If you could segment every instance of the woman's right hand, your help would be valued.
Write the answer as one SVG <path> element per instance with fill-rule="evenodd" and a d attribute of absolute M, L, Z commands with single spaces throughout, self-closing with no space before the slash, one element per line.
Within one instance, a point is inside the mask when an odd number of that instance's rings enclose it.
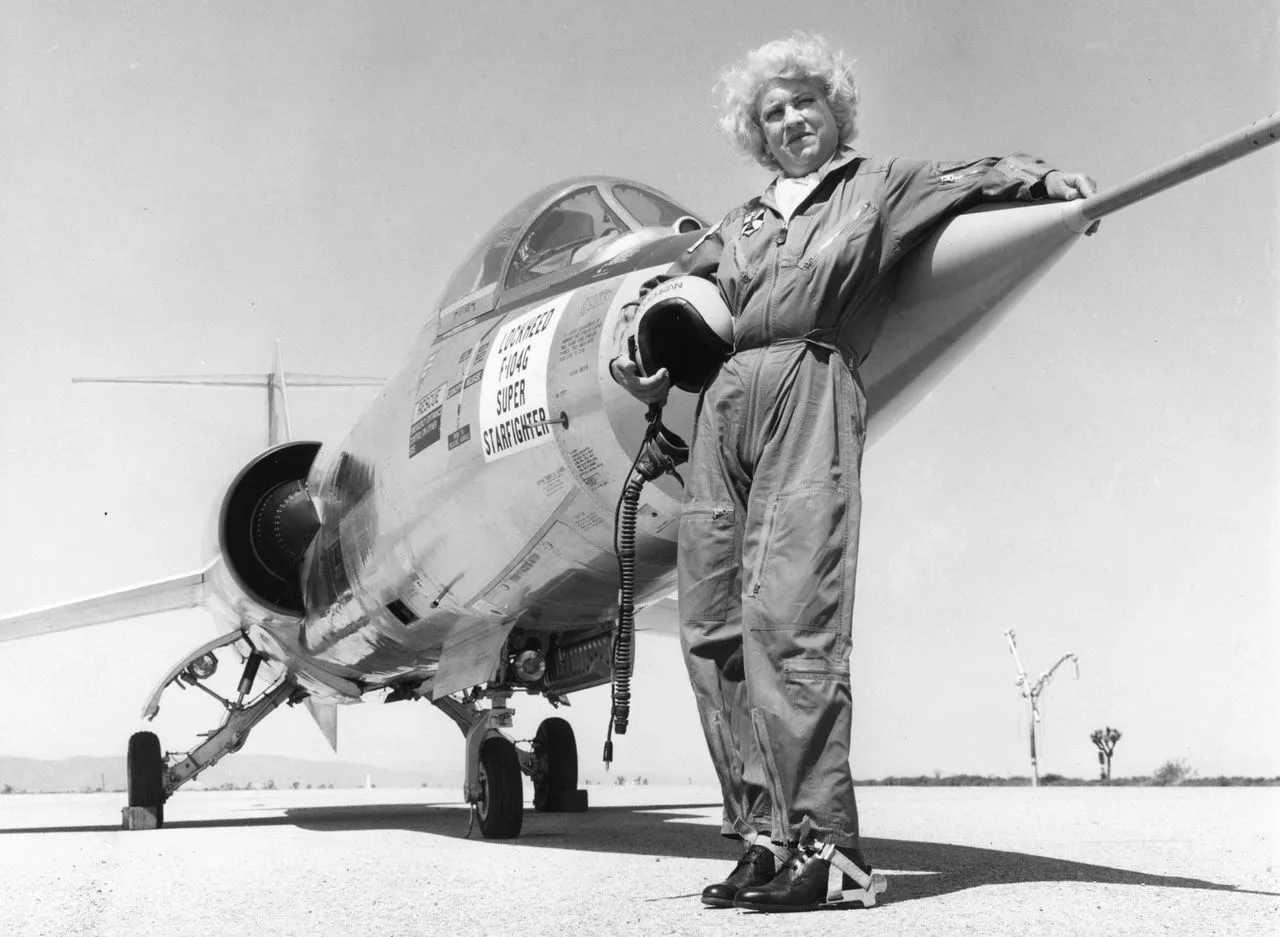
<path fill-rule="evenodd" d="M 621 355 L 612 359 L 609 364 L 609 371 L 615 381 L 637 399 L 646 404 L 660 403 L 666 399 L 670 389 L 670 378 L 666 368 L 659 369 L 654 375 L 647 377 L 641 375 L 635 362 L 625 355 Z"/>

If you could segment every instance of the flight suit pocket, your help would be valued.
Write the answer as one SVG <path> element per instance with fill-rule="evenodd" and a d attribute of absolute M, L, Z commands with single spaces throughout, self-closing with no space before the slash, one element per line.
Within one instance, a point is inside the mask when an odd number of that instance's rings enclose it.
<path fill-rule="evenodd" d="M 711 504 L 689 504 L 683 509 L 680 524 L 678 559 L 678 581 L 681 621 L 725 622 L 731 604 L 739 590 L 739 570 L 735 513 L 731 505 Z"/>
<path fill-rule="evenodd" d="M 851 698 L 850 679 L 850 670 L 848 662 L 818 657 L 800 657 L 788 659 L 783 662 L 783 677 L 787 696 L 795 711 L 808 714 L 821 713 L 846 703 Z"/>
<path fill-rule="evenodd" d="M 852 208 L 844 219 L 831 219 L 832 228 L 815 238 L 798 265 L 799 272 L 806 280 L 810 297 L 824 307 L 825 302 L 835 296 L 838 308 L 865 279 L 878 261 L 873 235 L 879 215 L 877 208 L 869 201 L 863 201 Z"/>
<path fill-rule="evenodd" d="M 846 502 L 840 486 L 825 484 L 777 494 L 769 498 L 758 536 L 751 539 L 755 555 L 747 595 L 759 604 L 762 618 L 776 628 L 827 628 L 839 612 L 844 578 Z"/>
<path fill-rule="evenodd" d="M 820 237 L 799 264 L 799 268 L 807 272 L 824 259 L 825 255 L 838 251 L 843 242 L 848 241 L 859 227 L 865 224 L 869 224 L 876 213 L 871 201 L 864 201 L 853 209 L 848 218 L 836 224 L 834 230 Z"/>
<path fill-rule="evenodd" d="M 789 682 L 804 683 L 848 683 L 850 679 L 850 668 L 847 661 L 839 662 L 820 658 L 800 657 L 787 659 L 783 663 L 784 678 Z M 843 646 L 843 642 L 839 642 L 839 646 Z"/>

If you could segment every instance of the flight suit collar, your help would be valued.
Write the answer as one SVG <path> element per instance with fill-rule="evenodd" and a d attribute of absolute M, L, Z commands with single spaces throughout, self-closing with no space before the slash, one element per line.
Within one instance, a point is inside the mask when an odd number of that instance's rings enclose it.
<path fill-rule="evenodd" d="M 855 161 L 863 158 L 863 154 L 846 144 L 840 144 L 831 158 L 814 173 L 818 176 L 818 184 L 814 188 L 815 192 L 826 177 L 832 173 Z M 760 199 L 761 204 L 766 206 L 776 213 L 780 213 L 775 196 L 775 192 L 780 176 L 776 176 L 769 184 Z"/>

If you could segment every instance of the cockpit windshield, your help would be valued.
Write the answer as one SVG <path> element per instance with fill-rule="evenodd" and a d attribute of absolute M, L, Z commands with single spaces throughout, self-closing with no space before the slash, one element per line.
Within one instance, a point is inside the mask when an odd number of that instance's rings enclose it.
<path fill-rule="evenodd" d="M 494 287 L 501 270 L 501 266 L 520 227 L 533 208 L 528 208 L 518 220 L 513 217 L 517 214 L 519 208 L 503 219 L 486 234 L 451 277 L 439 304 L 441 309 L 447 308 L 470 294 Z"/>
<path fill-rule="evenodd" d="M 594 187 L 575 192 L 551 205 L 527 231 L 516 250 L 504 282 L 506 288 L 517 286 L 577 262 L 589 256 L 596 248 L 628 231 L 627 225 L 605 203 Z"/>
<path fill-rule="evenodd" d="M 454 323 L 494 308 L 497 291 L 517 288 L 558 271 L 584 263 L 602 247 L 642 228 L 671 228 L 679 219 L 697 217 L 650 190 L 621 180 L 586 177 L 545 187 L 526 198 L 490 229 L 450 278 L 439 304 L 442 315 L 449 310 Z M 557 193 L 565 193 L 551 202 Z"/>
<path fill-rule="evenodd" d="M 635 186 L 619 183 L 611 187 L 614 195 L 628 212 L 632 214 L 642 225 L 667 227 L 672 225 L 682 217 L 698 217 L 668 201 Z"/>

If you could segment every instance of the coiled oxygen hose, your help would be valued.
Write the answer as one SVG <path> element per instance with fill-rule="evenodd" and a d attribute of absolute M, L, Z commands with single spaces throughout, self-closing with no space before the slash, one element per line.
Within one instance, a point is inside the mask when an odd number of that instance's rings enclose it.
<path fill-rule="evenodd" d="M 618 734 L 625 734 L 628 726 L 630 702 L 630 683 L 634 662 L 634 608 L 636 523 L 640 493 L 644 486 L 645 478 L 634 474 L 624 487 L 617 531 L 617 553 L 620 579 L 618 616 L 612 655 L 612 670 L 613 676 L 612 697 L 613 726 Z"/>
<path fill-rule="evenodd" d="M 626 734 L 629 723 L 631 693 L 630 682 L 634 667 L 634 613 L 636 524 L 640 494 L 645 484 L 669 472 L 684 485 L 675 469 L 688 459 L 688 445 L 679 437 L 661 424 L 661 404 L 650 405 L 647 417 L 648 425 L 643 441 L 628 473 L 615 513 L 615 549 L 619 570 L 619 606 L 611 659 L 611 715 L 603 755 L 606 768 L 611 763 L 613 752 L 612 736 L 615 731 L 620 735 Z"/>

